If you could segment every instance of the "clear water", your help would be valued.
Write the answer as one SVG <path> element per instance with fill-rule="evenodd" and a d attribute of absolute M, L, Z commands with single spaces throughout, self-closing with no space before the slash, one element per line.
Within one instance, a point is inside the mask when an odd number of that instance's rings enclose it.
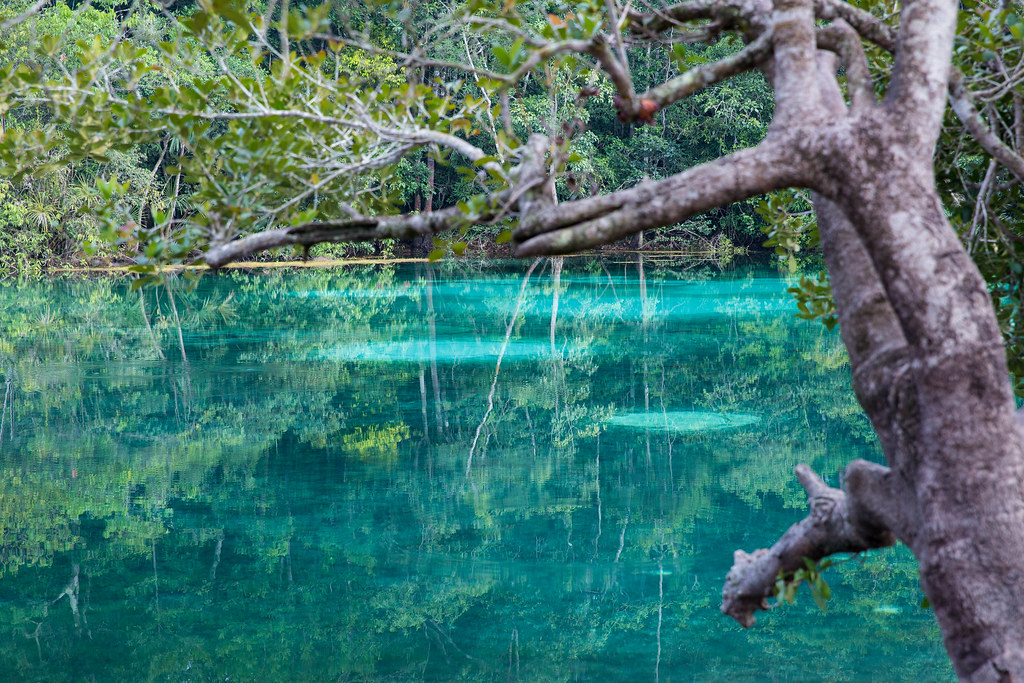
<path fill-rule="evenodd" d="M 806 461 L 835 484 L 847 460 L 878 457 L 873 437 L 849 390 L 845 357 L 836 334 L 792 318 L 782 278 L 757 269 L 653 268 L 634 261 L 597 263 L 567 260 L 562 269 L 543 261 L 524 285 L 527 264 L 379 267 L 205 276 L 189 291 L 181 280 L 158 290 L 130 291 L 126 281 L 101 279 L 4 284 L 0 289 L 0 536 L 0 680 L 103 681 L 478 680 L 482 681 L 951 680 L 933 616 L 921 608 L 913 558 L 900 547 L 828 571 L 835 597 L 822 614 L 805 593 L 745 631 L 719 613 L 720 590 L 734 550 L 766 546 L 806 512 L 792 467 Z"/>

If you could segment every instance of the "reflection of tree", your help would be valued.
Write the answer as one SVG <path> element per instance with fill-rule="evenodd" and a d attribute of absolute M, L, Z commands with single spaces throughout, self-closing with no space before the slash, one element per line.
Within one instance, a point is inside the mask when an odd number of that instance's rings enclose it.
<path fill-rule="evenodd" d="M 465 471 L 466 477 L 471 474 L 473 456 L 479 441 L 480 433 L 494 409 L 494 397 L 497 386 L 502 361 L 523 302 L 524 296 L 530 277 L 541 259 L 536 259 L 531 265 L 524 276 L 516 299 L 516 303 L 511 315 L 497 356 L 494 374 L 487 397 L 487 406 L 484 415 L 476 429 L 468 452 Z M 552 323 L 552 355 L 554 352 L 554 317 Z"/>
<path fill-rule="evenodd" d="M 118 280 L 17 285 L 0 291 L 4 330 L 0 364 L 19 423 L 2 450 L 0 622 L 18 637 L 0 643 L 0 677 L 65 680 L 72 669 L 104 679 L 171 678 L 412 678 L 631 679 L 615 662 L 641 662 L 643 672 L 738 670 L 715 644 L 730 643 L 732 627 L 715 617 L 722 566 L 708 564 L 706 544 L 752 545 L 767 539 L 745 523 L 756 507 L 783 517 L 801 498 L 789 486 L 792 463 L 809 459 L 818 471 L 837 471 L 849 451 L 874 449 L 845 385 L 836 337 L 769 313 L 779 284 L 747 271 L 713 284 L 688 272 L 686 281 L 631 261 L 623 270 L 567 261 L 524 284 L 522 273 L 375 269 L 251 275 L 236 273 L 203 279 L 195 289 L 149 290 L 143 303 Z M 828 641 L 827 617 L 807 615 L 814 628 L 781 637 L 773 619 L 745 641 L 783 676 L 794 671 L 785 640 L 826 652 L 869 645 L 891 653 L 935 630 L 911 619 L 891 644 L 877 644 L 855 628 L 842 646 Z M 606 426 L 613 413 L 694 410 L 759 413 L 758 430 L 681 433 Z M 912 607 L 917 600 L 905 565 L 872 555 L 864 573 L 847 566 L 840 573 L 872 599 Z M 540 362 L 507 357 L 495 382 L 495 363 L 458 358 L 445 343 L 454 338 L 539 340 L 546 353 Z M 340 360 L 326 352 L 349 343 L 434 338 L 427 358 Z M 42 610 L 69 582 L 75 576 L 81 634 L 72 608 Z M 893 618 L 858 600 L 836 611 L 882 625 Z M 481 428 L 482 397 L 494 388 L 491 412 Z M 821 671 L 840 681 L 850 673 L 832 662 Z M 478 437 L 470 483 L 465 477 L 466 455 Z M 927 671 L 923 653 L 906 671 Z"/>

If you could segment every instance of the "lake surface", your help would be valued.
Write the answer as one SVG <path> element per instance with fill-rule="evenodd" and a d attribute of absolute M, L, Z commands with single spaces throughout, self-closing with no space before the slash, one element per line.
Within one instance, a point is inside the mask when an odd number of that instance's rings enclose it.
<path fill-rule="evenodd" d="M 826 572 L 834 597 L 823 614 L 803 588 L 795 605 L 774 609 L 746 631 L 719 613 L 721 587 L 734 550 L 768 546 L 807 510 L 792 467 L 805 461 L 834 485 L 849 459 L 880 457 L 868 424 L 855 403 L 838 334 L 794 318 L 783 277 L 756 267 L 716 268 L 694 264 L 659 269 L 631 257 L 617 262 L 539 261 L 525 279 L 530 263 L 413 265 L 215 275 L 135 292 L 123 278 L 9 283 L 0 287 L 0 680 L 79 681 L 484 681 L 953 680 L 931 612 L 921 609 L 915 562 L 904 547 L 872 553 Z"/>

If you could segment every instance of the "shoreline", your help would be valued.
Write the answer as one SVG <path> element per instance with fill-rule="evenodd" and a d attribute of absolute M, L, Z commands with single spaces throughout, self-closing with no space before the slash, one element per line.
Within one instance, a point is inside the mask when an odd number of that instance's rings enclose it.
<path fill-rule="evenodd" d="M 414 263 L 431 263 L 426 257 L 369 258 L 365 257 L 348 258 L 318 258 L 306 260 L 266 261 L 240 261 L 224 265 L 216 270 L 238 270 L 270 268 L 330 268 L 350 266 Z M 720 261 L 722 253 L 711 251 L 672 250 L 623 250 L 603 251 L 592 253 L 565 255 L 561 257 L 566 259 L 599 258 L 629 256 L 651 256 L 653 261 L 661 261 L 672 256 L 703 261 Z M 137 264 L 98 266 L 65 266 L 42 269 L 45 274 L 103 273 L 144 274 L 131 269 L 138 268 Z M 205 263 L 157 266 L 156 271 L 161 273 L 183 271 L 208 271 L 215 270 Z M 467 262 L 527 260 L 513 257 L 489 256 L 459 256 L 452 258 L 447 256 L 433 263 L 440 263 L 446 260 Z M 753 257 L 752 253 L 733 252 L 732 256 Z"/>

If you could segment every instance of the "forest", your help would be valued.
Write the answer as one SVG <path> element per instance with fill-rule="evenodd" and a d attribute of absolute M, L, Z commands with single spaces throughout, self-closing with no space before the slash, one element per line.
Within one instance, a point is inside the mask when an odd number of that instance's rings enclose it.
<path fill-rule="evenodd" d="M 661 111 L 647 126 L 622 124 L 612 103 L 614 92 L 606 86 L 591 97 L 577 98 L 569 68 L 550 75 L 565 82 L 565 90 L 553 97 L 540 79 L 526 79 L 510 99 L 509 113 L 514 133 L 524 139 L 530 131 L 572 122 L 579 127 L 569 151 L 576 156 L 559 188 L 564 195 L 584 196 L 632 186 L 645 178 L 658 179 L 757 142 L 764 136 L 772 111 L 771 93 L 763 77 L 752 74 L 722 84 L 678 106 Z M 38 272 L 43 268 L 132 261 L 131 247 L 112 247 L 95 210 L 103 201 L 96 179 L 130 183 L 129 212 L 138 223 L 152 226 L 154 212 L 184 217 L 201 209 L 200 189 L 179 171 L 181 158 L 189 155 L 190 130 L 169 128 L 162 136 L 55 166 L 14 180 L 9 172 L 0 186 L 0 267 L 5 273 Z M 85 7 L 60 3 L 46 10 L 35 24 L 6 32 L 0 62 L 12 68 L 31 58 L 28 45 L 46 35 L 60 37 L 49 56 L 53 61 L 42 73 L 49 76 L 62 65 L 74 65 L 94 39 L 111 40 L 122 31 L 132 49 L 151 51 L 147 61 L 159 65 L 161 46 L 181 32 L 180 23 L 204 11 L 200 5 L 188 2 L 132 6 L 131 17 L 124 18 L 128 7 L 94 1 Z M 454 163 L 437 164 L 427 148 L 380 170 L 378 192 L 400 211 L 422 211 L 453 206 L 478 192 Z M 722 242 L 758 249 L 765 240 L 754 201 L 692 219 L 674 229 L 647 235 L 647 248 L 687 247 L 714 251 Z M 644 88 L 683 68 L 734 53 L 739 47 L 734 39 L 724 38 L 684 52 L 651 46 L 632 50 L 631 59 L 639 87 Z M 386 3 L 360 11 L 353 6 L 330 9 L 323 18 L 330 30 L 343 34 L 346 26 L 383 49 L 401 44 L 404 27 Z M 405 80 L 399 58 L 340 47 L 321 68 L 327 71 L 341 70 L 354 85 L 366 80 L 395 86 Z M 4 113 L 5 130 L 29 133 L 53 122 L 56 135 L 68 133 L 43 107 L 15 107 Z M 451 61 L 474 59 L 491 69 L 499 64 L 494 51 L 476 44 L 463 46 L 456 36 L 440 47 Z M 370 245 L 319 246 L 311 255 L 391 254 L 414 245 Z M 268 79 L 267 64 L 246 64 L 238 57 L 230 66 L 255 79 Z M 453 81 L 461 76 L 453 68 L 428 67 L 422 81 Z M 199 75 L 213 75 L 219 66 L 210 55 L 196 54 L 191 66 Z M 163 86 L 160 71 L 140 78 L 139 93 L 144 99 Z M 496 230 L 476 236 L 479 247 L 493 251 Z M 212 97 L 210 104 L 225 112 L 233 109 L 230 97 Z M 494 144 L 482 130 L 470 140 L 493 151 Z M 427 17 L 441 8 L 417 2 L 415 11 Z M 58 147 L 47 154 L 57 159 L 67 152 Z M 274 11 L 257 3 L 249 7 L 256 12 Z M 479 95 L 479 89 L 469 82 L 464 88 Z M 533 21 L 547 21 L 538 9 Z M 6 14 L 16 14 L 17 5 L 10 5 Z M 318 214 L 330 216 L 327 204 Z M 327 41 L 313 41 L 313 50 Z"/>

